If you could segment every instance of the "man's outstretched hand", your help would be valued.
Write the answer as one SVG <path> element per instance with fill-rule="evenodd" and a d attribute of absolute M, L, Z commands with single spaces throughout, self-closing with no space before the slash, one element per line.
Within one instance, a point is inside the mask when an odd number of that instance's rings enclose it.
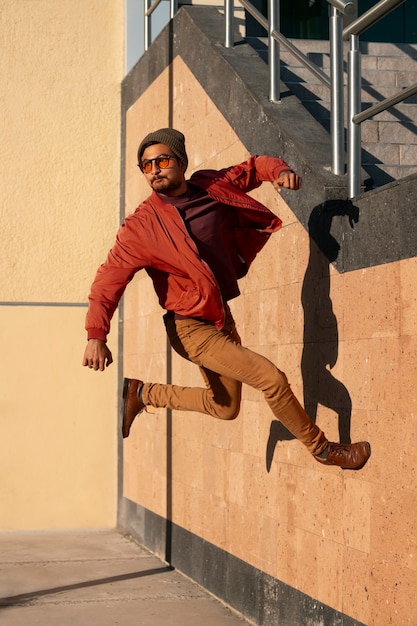
<path fill-rule="evenodd" d="M 272 183 L 276 191 L 280 193 L 282 188 L 285 188 L 293 190 L 299 190 L 301 186 L 302 182 L 301 177 L 291 170 L 283 170 L 280 174 Z"/>
<path fill-rule="evenodd" d="M 83 366 L 86 366 L 97 371 L 104 371 L 113 361 L 112 354 L 105 341 L 98 339 L 90 339 L 87 344 L 82 363 Z"/>

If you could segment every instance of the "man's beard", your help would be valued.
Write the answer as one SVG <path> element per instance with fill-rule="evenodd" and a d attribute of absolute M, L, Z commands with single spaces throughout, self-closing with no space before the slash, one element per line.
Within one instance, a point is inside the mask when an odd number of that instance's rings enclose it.
<path fill-rule="evenodd" d="M 159 193 L 166 194 L 169 192 L 175 191 L 182 185 L 182 181 L 171 181 L 164 177 L 155 177 L 151 182 L 151 186 L 153 190 Z"/>

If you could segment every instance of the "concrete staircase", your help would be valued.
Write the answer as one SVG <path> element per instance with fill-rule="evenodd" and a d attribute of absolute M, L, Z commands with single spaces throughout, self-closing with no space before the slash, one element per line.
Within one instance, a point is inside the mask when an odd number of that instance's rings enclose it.
<path fill-rule="evenodd" d="M 417 94 L 413 97 L 363 123 L 361 128 L 362 138 L 362 167 L 372 180 L 370 187 L 377 187 L 417 172 Z M 394 94 L 417 81 L 417 44 L 363 43 L 361 44 L 362 60 L 362 110 L 379 101 Z M 297 96 L 312 115 L 329 131 L 330 125 L 330 91 L 290 54 L 281 47 L 281 79 L 288 87 L 291 92 Z M 313 40 L 291 40 L 295 45 L 328 75 L 330 74 L 329 42 Z M 267 40 L 260 38 L 248 40 L 258 51 L 263 58 L 267 60 Z M 347 75 L 346 71 L 348 46 L 345 50 L 345 92 L 346 94 Z M 280 95 L 285 98 L 285 92 Z"/>

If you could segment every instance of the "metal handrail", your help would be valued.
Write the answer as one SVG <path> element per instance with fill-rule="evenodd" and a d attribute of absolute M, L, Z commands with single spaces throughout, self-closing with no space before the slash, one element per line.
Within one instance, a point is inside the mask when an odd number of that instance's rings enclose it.
<path fill-rule="evenodd" d="M 350 49 L 348 53 L 348 115 L 346 167 L 348 180 L 348 194 L 351 199 L 360 193 L 361 149 L 361 123 L 404 100 L 417 92 L 417 83 L 361 112 L 361 56 L 359 46 L 359 35 L 407 0 L 381 0 L 343 29 L 343 15 L 353 15 L 356 9 L 356 0 L 326 0 L 330 6 L 329 25 L 330 53 L 330 78 L 280 32 L 280 0 L 269 0 L 269 20 L 248 0 L 238 0 L 245 10 L 268 32 L 268 52 L 270 83 L 269 99 L 275 103 L 280 103 L 280 45 L 284 46 L 294 57 L 331 91 L 330 129 L 332 152 L 332 172 L 337 175 L 345 175 L 344 124 L 343 39 L 350 39 Z M 225 47 L 229 48 L 234 46 L 234 0 L 224 0 L 225 24 Z M 162 0 L 145 0 L 145 51 L 151 44 L 150 17 Z M 170 17 L 173 18 L 178 8 L 177 0 L 170 0 Z"/>
<path fill-rule="evenodd" d="M 151 5 L 149 0 L 145 0 L 144 25 L 144 48 L 147 52 L 152 41 L 150 22 L 151 16 L 162 0 L 155 0 Z M 178 9 L 178 4 L 177 0 L 170 0 L 170 19 L 173 18 Z"/>
<path fill-rule="evenodd" d="M 240 0 L 240 3 L 268 33 L 269 43 L 268 47 L 270 86 L 269 100 L 276 103 L 280 102 L 280 44 L 284 46 L 289 52 L 331 91 L 331 110 L 330 114 L 331 138 L 331 168 L 333 173 L 337 175 L 343 175 L 345 171 L 343 87 L 343 15 L 349 15 L 356 10 L 353 0 L 326 0 L 331 6 L 331 14 L 329 19 L 331 54 L 331 65 L 330 78 L 279 31 L 280 0 L 269 0 L 269 20 L 248 0 Z M 233 36 L 233 0 L 225 0 L 225 13 L 226 23 L 225 46 L 232 47 L 234 43 Z"/>
<path fill-rule="evenodd" d="M 382 0 L 373 6 L 367 11 L 352 22 L 344 29 L 343 34 L 344 38 L 347 39 L 352 35 L 360 35 L 367 29 L 400 5 L 404 3 L 407 0 Z"/>
<path fill-rule="evenodd" d="M 385 99 L 359 113 L 354 115 L 353 118 L 354 123 L 359 124 L 397 104 L 417 93 L 417 83 L 416 83 L 392 96 Z"/>
<path fill-rule="evenodd" d="M 327 0 L 328 3 L 345 15 L 351 15 L 355 13 L 356 9 L 356 3 L 350 0 Z"/>
<path fill-rule="evenodd" d="M 279 32 L 279 17 L 279 0 L 269 0 L 269 21 L 247 0 L 240 0 L 240 4 L 268 31 L 269 41 L 270 87 L 270 101 L 280 102 L 279 83 L 280 69 L 279 46 L 274 43 L 281 44 L 331 90 L 330 128 L 332 152 L 332 173 L 342 176 L 345 172 L 344 136 L 343 69 L 343 39 L 350 39 L 350 49 L 348 53 L 348 140 L 347 160 L 348 195 L 351 199 L 360 193 L 361 150 L 361 134 L 360 123 L 396 104 L 417 92 L 417 85 L 412 86 L 362 112 L 360 95 L 361 85 L 361 59 L 359 45 L 359 35 L 393 10 L 407 0 L 381 0 L 366 12 L 351 23 L 347 28 L 343 29 L 343 15 L 352 15 L 356 9 L 354 2 L 350 0 L 326 0 L 331 7 L 329 22 L 330 46 L 330 60 L 331 66 L 330 79 L 300 51 Z M 233 0 L 225 0 L 226 28 L 225 46 L 229 47 L 233 46 Z"/>
<path fill-rule="evenodd" d="M 404 100 L 417 92 L 417 84 L 399 92 L 393 96 L 382 101 L 361 112 L 361 54 L 359 44 L 359 37 L 365 30 L 384 17 L 406 0 L 381 0 L 379 2 L 345 28 L 343 32 L 343 37 L 350 40 L 350 49 L 348 53 L 348 124 L 347 159 L 348 193 L 350 199 L 360 194 L 361 184 L 360 174 L 361 170 L 361 124 L 368 119 Z"/>
<path fill-rule="evenodd" d="M 274 39 L 280 43 L 299 61 L 313 73 L 315 77 L 319 79 L 322 83 L 328 87 L 330 87 L 330 78 L 314 63 L 293 44 L 281 33 L 275 30 L 270 33 Z M 257 10 L 249 0 L 239 0 L 239 2 L 256 20 L 267 31 L 269 30 L 267 18 L 263 16 L 261 12 Z M 279 1 L 278 3 L 277 2 L 279 8 Z"/>
<path fill-rule="evenodd" d="M 148 17 L 150 16 L 160 3 L 163 0 L 155 0 L 155 2 L 147 9 L 145 9 L 145 16 Z"/>
<path fill-rule="evenodd" d="M 306 67 L 325 85 L 330 88 L 330 78 L 315 64 L 295 46 L 281 33 L 275 30 L 272 30 L 271 35 L 276 41 L 280 43 L 299 61 Z M 256 20 L 266 31 L 269 31 L 269 23 L 267 18 L 248 0 L 239 0 L 239 2 Z M 233 47 L 233 44 L 227 43 L 225 47 Z M 277 3 L 273 1 L 272 4 L 276 4 L 279 9 L 279 2 Z M 226 0 L 226 4 L 230 3 L 231 0 Z M 233 5 L 233 0 L 231 2 Z"/>

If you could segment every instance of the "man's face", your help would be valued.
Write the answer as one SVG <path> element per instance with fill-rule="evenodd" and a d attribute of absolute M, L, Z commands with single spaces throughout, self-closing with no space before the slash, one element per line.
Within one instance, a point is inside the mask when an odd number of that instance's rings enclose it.
<path fill-rule="evenodd" d="M 187 190 L 187 185 L 185 179 L 185 164 L 176 158 L 171 149 L 167 146 L 163 144 L 154 144 L 146 148 L 142 155 L 141 162 L 142 168 L 147 162 L 151 161 L 149 172 L 143 172 L 146 179 L 153 190 L 169 197 L 184 194 Z M 168 160 L 167 167 L 162 167 L 154 158 L 168 156 L 173 157 Z"/>

